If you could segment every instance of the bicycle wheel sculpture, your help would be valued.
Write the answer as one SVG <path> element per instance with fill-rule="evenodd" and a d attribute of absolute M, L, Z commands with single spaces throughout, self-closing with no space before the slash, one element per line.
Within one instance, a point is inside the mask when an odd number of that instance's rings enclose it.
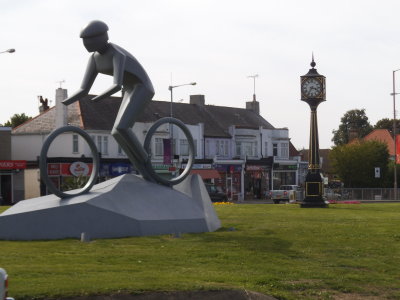
<path fill-rule="evenodd" d="M 162 126 L 166 124 L 171 124 L 171 128 L 174 125 L 178 127 L 182 132 L 184 136 L 188 143 L 188 160 L 185 167 L 181 173 L 177 177 L 169 178 L 163 177 L 155 171 L 152 164 L 150 158 L 147 164 L 147 168 L 153 178 L 159 183 L 169 186 L 175 185 L 181 182 L 189 175 L 194 161 L 195 151 L 193 138 L 187 126 L 181 121 L 177 119 L 169 117 L 165 117 L 160 119 L 153 124 L 150 128 L 146 136 L 144 144 L 145 151 L 149 154 L 151 159 L 151 142 L 154 135 L 158 129 Z"/>
<path fill-rule="evenodd" d="M 56 129 L 50 133 L 50 134 L 46 139 L 42 147 L 39 163 L 40 167 L 40 171 L 41 177 L 44 182 L 49 190 L 56 195 L 61 198 L 65 198 L 80 195 L 88 192 L 96 182 L 98 176 L 99 166 L 99 156 L 97 148 L 91 137 L 83 130 L 77 127 L 73 126 L 65 126 Z M 47 162 L 47 157 L 49 149 L 53 141 L 60 135 L 66 132 L 73 132 L 81 136 L 88 144 L 90 148 L 93 160 L 93 167 L 89 179 L 84 186 L 80 189 L 75 190 L 71 191 L 62 191 L 56 187 L 52 180 L 48 177 Z"/>

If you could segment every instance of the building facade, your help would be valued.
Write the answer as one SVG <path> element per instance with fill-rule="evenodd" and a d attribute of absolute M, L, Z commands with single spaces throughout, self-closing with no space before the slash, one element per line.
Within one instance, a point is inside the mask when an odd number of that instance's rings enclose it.
<path fill-rule="evenodd" d="M 299 184 L 299 157 L 290 141 L 288 128 L 275 128 L 254 110 L 259 105 L 246 105 L 247 109 L 206 105 L 204 95 L 192 95 L 189 103 L 174 103 L 162 101 L 152 101 L 141 115 L 132 129 L 142 143 L 150 126 L 159 118 L 170 116 L 170 112 L 187 125 L 193 137 L 195 146 L 195 161 L 193 172 L 201 175 L 205 181 L 220 186 L 231 198 L 241 200 L 245 198 L 263 198 L 266 191 L 280 184 Z M 38 157 L 45 138 L 55 128 L 69 124 L 83 128 L 93 139 L 101 156 L 100 177 L 103 180 L 126 173 L 135 172 L 135 167 L 131 165 L 127 157 L 111 135 L 111 130 L 121 102 L 121 97 L 111 97 L 98 102 L 91 102 L 92 96 L 88 96 L 67 107 L 60 102 L 67 97 L 67 91 L 60 88 L 56 90 L 56 106 L 41 112 L 38 116 L 16 128 L 12 132 L 12 160 L 27 160 L 27 168 L 23 173 L 24 196 L 20 200 L 46 194 L 46 188 L 41 184 L 38 172 Z M 81 137 L 73 133 L 66 133 L 59 137 L 48 153 L 48 174 L 54 177 L 56 184 L 60 186 L 69 178 L 74 178 L 74 162 L 79 161 L 89 173 L 91 169 L 90 149 Z M 151 142 L 152 146 L 151 160 L 157 172 L 164 173 L 176 172 L 165 164 L 165 140 L 170 138 L 167 127 L 156 132 Z M 188 144 L 184 137 L 176 131 L 173 136 L 172 144 L 175 162 L 185 163 L 188 155 Z"/>

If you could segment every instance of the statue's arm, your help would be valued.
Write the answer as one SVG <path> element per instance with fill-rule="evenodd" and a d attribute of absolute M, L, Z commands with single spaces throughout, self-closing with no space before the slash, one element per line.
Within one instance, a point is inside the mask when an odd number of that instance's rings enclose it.
<path fill-rule="evenodd" d="M 101 94 L 92 99 L 94 101 L 98 101 L 107 97 L 108 97 L 121 90 L 122 88 L 124 72 L 125 72 L 125 66 L 126 56 L 120 53 L 117 53 L 120 55 L 115 55 L 113 58 L 113 83 L 111 87 Z"/>
<path fill-rule="evenodd" d="M 93 56 L 91 56 L 89 60 L 83 80 L 80 89 L 71 96 L 61 102 L 65 105 L 67 105 L 71 104 L 80 99 L 88 94 L 90 89 L 92 86 L 95 79 L 97 75 L 98 74 Z"/>

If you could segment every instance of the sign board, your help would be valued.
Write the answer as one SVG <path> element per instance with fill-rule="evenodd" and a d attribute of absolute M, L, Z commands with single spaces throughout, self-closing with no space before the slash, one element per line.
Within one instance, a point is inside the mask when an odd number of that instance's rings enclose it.
<path fill-rule="evenodd" d="M 0 160 L 0 169 L 3 170 L 22 169 L 26 169 L 26 161 L 24 160 Z"/>
<path fill-rule="evenodd" d="M 82 176 L 87 176 L 89 173 L 89 167 L 86 163 L 78 161 L 73 163 L 72 163 L 69 168 L 71 174 L 77 177 Z"/>
<path fill-rule="evenodd" d="M 375 178 L 380 178 L 380 167 L 375 167 Z"/>

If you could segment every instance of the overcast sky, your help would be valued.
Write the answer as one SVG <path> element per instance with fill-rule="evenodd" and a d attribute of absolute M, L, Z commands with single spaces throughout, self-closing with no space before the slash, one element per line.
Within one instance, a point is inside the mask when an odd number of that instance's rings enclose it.
<path fill-rule="evenodd" d="M 351 109 L 365 109 L 372 126 L 381 118 L 393 118 L 392 71 L 400 68 L 400 1 L 338 0 L 334 1 L 294 0 L 271 1 L 267 0 L 150 0 L 144 1 L 128 0 L 112 1 L 42 0 L 30 1 L 0 0 L 0 51 L 15 47 L 16 53 L 0 53 L 0 123 L 5 123 L 14 113 L 24 113 L 30 116 L 38 115 L 38 94 L 54 101 L 55 89 L 60 86 L 59 81 L 66 80 L 62 85 L 70 94 L 79 88 L 89 55 L 79 37 L 80 29 L 92 20 L 98 19 L 108 23 L 110 41 L 121 46 L 133 54 L 146 69 L 156 90 L 154 99 L 170 101 L 169 86 L 197 81 L 197 86 L 186 86 L 174 89 L 174 100 L 188 102 L 190 94 L 205 94 L 206 104 L 245 108 L 245 102 L 252 100 L 253 80 L 247 76 L 258 74 L 256 81 L 256 93 L 262 116 L 276 128 L 288 127 L 292 143 L 299 149 L 309 147 L 309 106 L 300 100 L 300 76 L 308 72 L 313 51 L 319 74 L 326 75 L 327 89 L 327 100 L 318 107 L 320 148 L 332 147 L 332 130 L 337 129 L 344 113 Z M 99 94 L 111 84 L 112 77 L 99 76 L 91 94 Z M 396 89 L 400 92 L 400 71 L 398 74 Z"/>

